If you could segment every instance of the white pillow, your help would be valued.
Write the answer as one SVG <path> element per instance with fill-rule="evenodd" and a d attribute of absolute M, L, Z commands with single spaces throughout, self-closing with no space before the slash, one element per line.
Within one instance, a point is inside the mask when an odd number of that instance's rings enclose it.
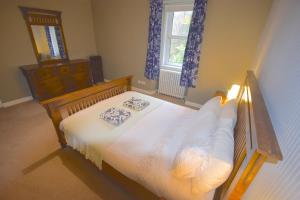
<path fill-rule="evenodd" d="M 197 122 L 197 127 L 190 127 L 181 147 L 177 153 L 174 161 L 173 168 L 173 175 L 180 179 L 192 178 L 197 176 L 198 171 L 205 167 L 208 161 L 208 154 L 210 146 L 210 135 L 215 131 L 218 120 L 218 117 L 221 111 L 221 97 L 216 97 L 211 99 L 206 103 L 202 107 L 197 115 L 195 115 L 193 120 Z"/>
<path fill-rule="evenodd" d="M 208 192 L 216 188 L 226 181 L 229 176 L 231 172 L 233 167 L 234 147 L 234 139 L 233 135 L 237 117 L 236 104 L 234 101 L 230 101 L 223 106 L 219 121 L 218 127 L 216 131 L 211 135 L 212 145 L 211 152 L 209 153 L 207 166 L 200 171 L 199 169 L 197 176 L 192 179 L 192 193 L 196 194 Z"/>
<path fill-rule="evenodd" d="M 173 174 L 178 178 L 192 178 L 196 176 L 199 167 L 200 168 L 201 168 L 206 165 L 208 158 L 208 153 L 206 149 L 198 146 L 190 146 L 192 147 L 187 147 L 182 150 L 177 156 L 175 160 L 175 167 L 173 171 Z"/>
<path fill-rule="evenodd" d="M 213 114 L 217 116 L 220 114 L 221 110 L 221 97 L 219 96 L 212 98 L 205 103 L 200 109 L 199 111 L 201 114 L 205 114 L 209 113 Z"/>
<path fill-rule="evenodd" d="M 223 106 L 222 111 L 220 115 L 220 123 L 229 123 L 230 128 L 234 128 L 237 120 L 237 104 L 235 100 L 236 99 L 233 99 L 229 101 Z"/>

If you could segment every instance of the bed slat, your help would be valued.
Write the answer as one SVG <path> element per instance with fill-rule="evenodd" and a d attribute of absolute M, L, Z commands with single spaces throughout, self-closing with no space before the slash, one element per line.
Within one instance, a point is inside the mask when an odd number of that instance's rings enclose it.
<path fill-rule="evenodd" d="M 131 84 L 132 76 L 128 76 L 123 78 L 117 79 L 106 83 L 102 83 L 92 87 L 69 93 L 65 95 L 57 97 L 44 101 L 40 102 L 46 109 L 55 127 L 57 135 L 59 139 L 61 146 L 65 146 L 66 144 L 65 138 L 63 132 L 60 131 L 59 126 L 60 122 L 65 118 L 76 113 L 93 105 L 99 102 L 114 96 L 122 93 L 131 89 Z"/>

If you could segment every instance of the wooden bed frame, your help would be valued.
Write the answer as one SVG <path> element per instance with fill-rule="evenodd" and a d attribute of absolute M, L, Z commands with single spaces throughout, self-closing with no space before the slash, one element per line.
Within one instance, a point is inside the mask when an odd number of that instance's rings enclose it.
<path fill-rule="evenodd" d="M 238 117 L 234 135 L 235 142 L 234 153 L 234 167 L 231 174 L 225 183 L 216 189 L 214 200 L 229 199 L 240 199 L 247 189 L 264 163 L 269 162 L 275 163 L 282 159 L 282 155 L 261 93 L 256 79 L 252 71 L 248 71 L 244 85 L 240 91 L 238 98 Z M 122 78 L 81 90 L 77 91 L 58 97 L 41 102 L 46 109 L 53 123 L 60 143 L 63 148 L 67 145 L 63 132 L 59 130 L 59 125 L 62 120 L 67 117 L 94 104 L 103 100 L 122 93 L 131 90 L 131 76 Z M 109 171 L 109 175 L 121 177 L 116 179 L 121 179 L 124 185 L 128 182 L 134 182 L 119 173 L 105 162 L 103 169 Z M 138 187 L 144 188 L 138 184 L 134 184 Z"/>

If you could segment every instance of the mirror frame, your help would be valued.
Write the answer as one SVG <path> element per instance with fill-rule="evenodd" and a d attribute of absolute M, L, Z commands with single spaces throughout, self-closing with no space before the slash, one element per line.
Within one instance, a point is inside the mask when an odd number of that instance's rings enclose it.
<path fill-rule="evenodd" d="M 38 62 L 38 64 L 46 64 L 61 63 L 69 61 L 69 58 L 66 44 L 63 30 L 61 16 L 61 12 L 59 11 L 48 10 L 36 8 L 34 8 L 19 6 L 20 9 L 25 20 L 26 24 L 31 40 L 36 58 Z M 65 54 L 65 58 L 60 59 L 42 60 L 41 60 L 34 37 L 31 25 L 38 25 L 55 26 L 59 26 L 60 29 L 63 42 Z"/>

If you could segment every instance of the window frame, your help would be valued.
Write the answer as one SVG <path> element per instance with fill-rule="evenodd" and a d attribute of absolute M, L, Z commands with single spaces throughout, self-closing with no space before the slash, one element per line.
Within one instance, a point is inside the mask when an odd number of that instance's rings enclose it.
<path fill-rule="evenodd" d="M 174 63 L 170 63 L 168 62 L 171 45 L 171 39 L 187 39 L 187 36 L 176 36 L 172 35 L 174 12 L 179 11 L 193 11 L 193 3 L 185 3 L 183 4 L 175 3 L 164 4 L 163 16 L 162 31 L 161 52 L 161 57 L 160 62 L 161 68 L 178 71 L 181 71 L 182 67 L 182 65 Z"/>

